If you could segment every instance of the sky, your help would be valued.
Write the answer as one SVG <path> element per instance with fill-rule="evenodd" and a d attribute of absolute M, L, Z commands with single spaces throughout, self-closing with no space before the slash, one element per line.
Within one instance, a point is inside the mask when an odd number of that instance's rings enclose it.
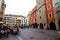
<path fill-rule="evenodd" d="M 34 8 L 36 4 L 36 0 L 5 0 L 6 7 L 5 12 L 5 14 L 8 14 L 19 15 L 27 16 L 29 12 L 30 11 Z"/>

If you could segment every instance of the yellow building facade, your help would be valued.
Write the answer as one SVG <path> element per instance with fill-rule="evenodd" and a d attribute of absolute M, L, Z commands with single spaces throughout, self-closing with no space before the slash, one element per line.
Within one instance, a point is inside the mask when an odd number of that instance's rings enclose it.
<path fill-rule="evenodd" d="M 28 24 L 31 25 L 31 16 L 32 12 L 31 10 L 28 14 Z"/>

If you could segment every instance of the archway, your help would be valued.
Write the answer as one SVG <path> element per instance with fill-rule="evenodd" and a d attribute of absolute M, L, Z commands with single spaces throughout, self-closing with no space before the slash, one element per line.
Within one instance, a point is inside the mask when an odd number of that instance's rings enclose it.
<path fill-rule="evenodd" d="M 38 28 L 38 24 L 36 22 L 35 24 L 35 28 Z"/>
<path fill-rule="evenodd" d="M 59 29 L 60 31 L 60 20 L 58 21 Z"/>
<path fill-rule="evenodd" d="M 50 29 L 52 30 L 56 30 L 56 26 L 55 23 L 51 22 L 50 25 Z"/>
<path fill-rule="evenodd" d="M 32 24 L 32 28 L 35 28 L 35 26 L 36 25 Z"/>
<path fill-rule="evenodd" d="M 40 29 L 43 29 L 43 25 L 44 24 L 40 23 Z"/>

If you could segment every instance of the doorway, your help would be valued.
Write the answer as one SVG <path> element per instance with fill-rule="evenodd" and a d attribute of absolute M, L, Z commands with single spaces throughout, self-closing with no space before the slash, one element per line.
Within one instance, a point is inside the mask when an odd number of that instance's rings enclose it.
<path fill-rule="evenodd" d="M 43 29 L 43 25 L 44 24 L 40 23 L 40 29 Z"/>
<path fill-rule="evenodd" d="M 52 30 L 56 30 L 56 26 L 55 23 L 51 22 L 50 25 L 50 29 Z"/>

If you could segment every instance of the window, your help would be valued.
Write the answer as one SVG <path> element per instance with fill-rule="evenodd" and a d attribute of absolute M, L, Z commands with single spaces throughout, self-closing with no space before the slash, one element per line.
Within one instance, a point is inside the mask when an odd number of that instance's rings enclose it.
<path fill-rule="evenodd" d="M 33 23 L 33 20 L 32 21 Z"/>
<path fill-rule="evenodd" d="M 0 17 L 0 21 L 2 21 L 2 17 Z"/>
<path fill-rule="evenodd" d="M 44 23 L 44 27 L 46 24 L 47 23 Z"/>
<path fill-rule="evenodd" d="M 51 14 L 49 14 L 50 19 L 51 18 Z"/>
<path fill-rule="evenodd" d="M 38 11 L 41 12 L 41 10 Z"/>
<path fill-rule="evenodd" d="M 51 0 L 46 0 L 48 2 Z"/>
<path fill-rule="evenodd" d="M 4 17 L 4 20 L 6 20 L 6 17 Z"/>
<path fill-rule="evenodd" d="M 60 7 L 59 5 L 58 8 Z"/>
<path fill-rule="evenodd" d="M 60 12 L 58 12 L 58 16 L 60 16 Z"/>
<path fill-rule="evenodd" d="M 35 20 L 36 22 L 36 19 Z"/>
<path fill-rule="evenodd" d="M 40 5 L 40 2 L 39 3 Z"/>
<path fill-rule="evenodd" d="M 51 13 L 47 16 L 50 18 L 52 18 L 52 14 Z"/>
<path fill-rule="evenodd" d="M 21 22 L 23 23 L 23 19 Z"/>
<path fill-rule="evenodd" d="M 6 20 L 4 23 L 6 24 Z"/>
<path fill-rule="evenodd" d="M 17 19 L 17 18 L 16 17 L 16 19 Z"/>
<path fill-rule="evenodd" d="M 23 27 L 23 24 L 22 25 Z"/>
<path fill-rule="evenodd" d="M 40 18 L 41 20 L 41 15 Z"/>
<path fill-rule="evenodd" d="M 49 4 L 47 8 L 49 9 L 47 10 L 51 9 L 51 7 Z"/>

